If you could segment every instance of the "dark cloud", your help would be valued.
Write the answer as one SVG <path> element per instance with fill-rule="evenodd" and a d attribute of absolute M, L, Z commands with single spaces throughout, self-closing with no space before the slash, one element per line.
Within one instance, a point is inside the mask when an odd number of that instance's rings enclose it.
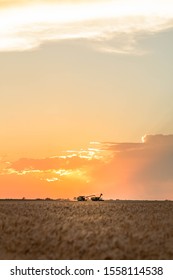
<path fill-rule="evenodd" d="M 160 134 L 156 135 L 146 135 L 142 138 L 144 143 L 151 144 L 155 145 L 154 144 L 158 145 L 156 144 L 169 145 L 173 145 L 173 135 L 169 134 L 171 135 L 167 135 Z"/>
<path fill-rule="evenodd" d="M 140 178 L 140 180 L 148 182 L 157 182 L 157 184 L 163 182 L 168 182 L 172 181 L 173 183 L 173 135 L 163 135 L 159 134 L 161 135 L 147 135 L 144 139 L 144 145 L 146 146 L 147 154 L 147 162 L 138 175 L 138 181 Z"/>
<path fill-rule="evenodd" d="M 114 192 L 117 196 L 124 197 L 133 196 L 144 198 L 162 198 L 173 197 L 173 135 L 146 135 L 143 139 L 143 143 L 116 143 L 110 142 L 104 143 L 105 149 L 111 150 L 113 152 L 111 160 L 100 168 L 95 171 L 95 176 L 100 180 L 100 184 L 106 185 L 107 189 L 110 193 Z"/>

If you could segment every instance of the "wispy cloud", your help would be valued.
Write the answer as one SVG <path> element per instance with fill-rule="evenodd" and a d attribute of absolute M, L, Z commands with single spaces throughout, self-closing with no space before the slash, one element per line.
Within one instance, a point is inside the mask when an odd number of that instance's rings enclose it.
<path fill-rule="evenodd" d="M 63 181 L 70 178 L 86 182 L 86 183 L 90 181 L 90 170 L 94 168 L 100 164 L 105 161 L 105 157 L 101 154 L 106 153 L 99 148 L 89 147 L 88 149 L 74 150 L 63 152 L 60 155 L 47 158 L 36 159 L 28 158 L 22 158 L 14 162 L 2 162 L 0 166 L 0 174 L 1 176 L 5 175 L 30 176 L 49 182 Z"/>
<path fill-rule="evenodd" d="M 173 2 L 170 0 L 148 0 L 144 1 L 132 0 L 124 0 L 120 1 L 116 0 L 112 1 L 89 1 L 85 2 L 81 1 L 35 1 L 29 2 L 25 0 L 26 4 L 21 6 L 21 1 L 15 1 L 19 4 L 15 6 L 3 6 L 0 10 L 0 51 L 22 51 L 34 49 L 45 43 L 62 40 L 86 40 L 94 47 L 101 51 L 123 53 L 136 53 L 140 51 L 136 49 L 136 43 L 138 36 L 142 34 L 146 35 L 166 30 L 173 27 Z"/>

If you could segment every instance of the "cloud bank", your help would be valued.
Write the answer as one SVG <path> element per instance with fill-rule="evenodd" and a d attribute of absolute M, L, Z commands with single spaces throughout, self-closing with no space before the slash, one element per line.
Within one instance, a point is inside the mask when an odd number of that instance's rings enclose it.
<path fill-rule="evenodd" d="M 11 6 L 10 0 L 8 5 L 2 5 L 4 1 L 0 1 L 0 51 L 20 51 L 31 50 L 37 48 L 44 43 L 63 40 L 87 40 L 93 47 L 106 52 L 129 53 L 137 53 L 136 42 L 139 35 L 146 35 L 164 31 L 173 27 L 173 2 L 170 0 L 148 0 L 144 1 L 132 0 L 124 0 L 120 1 L 116 0 L 112 1 L 23 1 L 15 1 L 16 6 Z"/>
<path fill-rule="evenodd" d="M 69 191 L 73 185 L 78 185 L 78 191 L 82 187 L 87 195 L 88 190 L 95 192 L 103 192 L 107 197 L 131 199 L 173 199 L 173 135 L 163 135 L 145 135 L 139 143 L 118 143 L 114 142 L 96 143 L 87 150 L 71 151 L 66 151 L 63 155 L 55 156 L 50 158 L 36 159 L 20 159 L 14 162 L 9 162 L 5 165 L 1 160 L 0 182 L 4 177 L 16 176 L 28 179 L 32 177 L 37 182 L 46 182 L 48 185 L 55 184 L 57 191 L 60 187 L 63 193 L 62 186 L 66 186 Z"/>
<path fill-rule="evenodd" d="M 173 135 L 164 135 L 161 134 L 157 135 L 146 135 L 142 137 L 142 141 L 138 143 L 102 143 L 106 150 L 112 151 L 112 158 L 108 163 L 103 165 L 101 169 L 97 170 L 95 176 L 99 179 L 99 183 L 104 185 L 109 184 L 117 196 L 124 197 L 132 196 L 140 198 L 155 199 L 164 199 L 169 198 L 173 199 Z"/>

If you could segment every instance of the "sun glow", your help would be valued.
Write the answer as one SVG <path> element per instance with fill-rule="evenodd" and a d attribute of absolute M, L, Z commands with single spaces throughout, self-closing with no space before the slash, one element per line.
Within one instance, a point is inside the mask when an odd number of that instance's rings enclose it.
<path fill-rule="evenodd" d="M 49 173 L 44 173 L 41 175 L 45 176 L 41 178 L 41 180 L 45 180 L 48 182 L 54 182 L 58 181 L 62 182 L 65 180 L 75 180 L 82 181 L 88 183 L 89 183 L 91 179 L 86 169 L 84 168 L 79 168 L 77 169 L 72 169 L 66 170 L 62 169 L 58 170 L 49 170 Z M 49 178 L 47 177 L 49 174 Z"/>
<path fill-rule="evenodd" d="M 44 181 L 50 183 L 61 183 L 67 181 L 76 181 L 88 183 L 92 180 L 91 172 L 95 166 L 101 162 L 106 161 L 106 154 L 104 150 L 102 150 L 101 145 L 96 148 L 92 147 L 90 143 L 90 145 L 87 149 L 73 150 L 68 150 L 63 152 L 59 155 L 48 157 L 50 158 L 34 159 L 22 159 L 17 162 L 13 163 L 8 162 L 8 164 L 2 166 L 0 175 L 7 175 L 11 176 L 16 175 L 22 177 L 27 176 L 31 176 L 38 180 Z"/>

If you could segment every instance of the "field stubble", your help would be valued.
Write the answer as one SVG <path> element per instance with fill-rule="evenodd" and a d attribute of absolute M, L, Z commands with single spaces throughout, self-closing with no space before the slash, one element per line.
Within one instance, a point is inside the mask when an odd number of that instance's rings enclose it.
<path fill-rule="evenodd" d="M 152 202 L 142 201 L 126 201 L 84 202 L 39 201 L 0 201 L 0 259 L 80 259 L 163 259 L 173 259 L 173 202 L 169 201 L 156 201 Z"/>

